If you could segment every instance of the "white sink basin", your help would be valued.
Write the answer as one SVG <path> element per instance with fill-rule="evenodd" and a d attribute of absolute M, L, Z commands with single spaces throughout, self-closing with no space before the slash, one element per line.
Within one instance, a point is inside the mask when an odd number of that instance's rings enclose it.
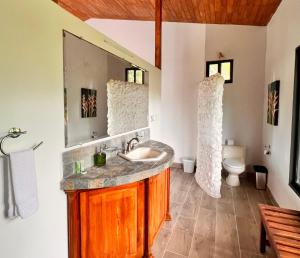
<path fill-rule="evenodd" d="M 158 161 L 164 158 L 167 154 L 166 152 L 153 149 L 149 147 L 139 147 L 131 151 L 126 154 L 120 153 L 118 155 L 123 158 L 129 161 L 136 162 L 151 162 Z"/>

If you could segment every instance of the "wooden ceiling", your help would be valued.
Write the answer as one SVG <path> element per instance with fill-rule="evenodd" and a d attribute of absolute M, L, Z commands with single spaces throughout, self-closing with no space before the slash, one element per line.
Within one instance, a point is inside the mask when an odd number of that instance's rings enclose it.
<path fill-rule="evenodd" d="M 273 15 L 280 4 L 281 0 L 163 0 L 163 21 L 176 22 L 206 23 L 209 24 L 226 24 L 255 25 L 262 26 L 267 25 Z M 140 20 L 155 20 L 155 0 L 54 0 L 62 7 L 81 19 L 86 20 L 90 18 L 117 19 Z"/>

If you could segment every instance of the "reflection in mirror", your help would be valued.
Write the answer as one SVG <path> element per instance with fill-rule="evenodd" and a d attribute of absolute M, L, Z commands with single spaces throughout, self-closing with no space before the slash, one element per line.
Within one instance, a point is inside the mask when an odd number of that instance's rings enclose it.
<path fill-rule="evenodd" d="M 147 127 L 148 123 L 148 85 L 141 85 L 134 83 L 125 82 L 121 81 L 111 80 L 107 83 L 108 97 L 108 133 L 110 136 L 134 130 L 138 128 L 142 128 Z M 118 121 L 117 123 L 114 121 Z"/>
<path fill-rule="evenodd" d="M 63 35 L 64 51 L 64 92 L 65 114 L 65 143 L 67 147 L 118 134 L 148 126 L 148 72 L 135 66 L 128 62 L 68 32 L 64 31 Z M 110 102 L 110 107 L 114 106 L 114 113 L 119 109 L 126 109 L 126 117 L 135 118 L 129 126 L 123 127 L 118 125 L 123 124 L 120 117 L 108 118 L 108 113 L 113 113 L 108 111 L 108 94 L 107 87 L 110 80 L 118 81 L 121 99 L 111 98 L 111 101 L 121 101 L 117 103 Z M 139 103 L 138 99 L 143 99 L 144 103 L 143 107 L 130 104 L 126 100 Z M 108 132 L 108 119 L 111 128 L 118 128 L 118 130 Z M 131 84 L 125 81 L 133 82 Z M 128 88 L 130 84 L 132 87 Z"/>

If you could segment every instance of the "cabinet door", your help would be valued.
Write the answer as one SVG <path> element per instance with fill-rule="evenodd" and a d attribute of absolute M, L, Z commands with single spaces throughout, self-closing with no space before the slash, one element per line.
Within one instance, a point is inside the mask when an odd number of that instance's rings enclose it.
<path fill-rule="evenodd" d="M 168 183 L 169 171 L 165 169 L 165 171 L 149 179 L 149 195 L 148 199 L 149 205 L 149 213 L 148 217 L 149 225 L 149 236 L 148 240 L 149 242 L 149 246 L 152 246 L 154 240 L 162 224 L 166 218 L 168 211 L 168 189 L 169 191 Z"/>
<path fill-rule="evenodd" d="M 120 187 L 115 187 L 111 189 L 103 189 L 84 192 L 80 193 L 80 207 L 81 229 L 81 250 L 82 258 L 100 258 L 143 257 L 144 237 L 143 238 L 144 230 L 144 184 L 139 182 Z"/>

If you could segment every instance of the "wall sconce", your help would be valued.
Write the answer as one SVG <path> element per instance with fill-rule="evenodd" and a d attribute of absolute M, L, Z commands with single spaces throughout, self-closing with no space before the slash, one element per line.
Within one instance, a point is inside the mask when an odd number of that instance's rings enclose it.
<path fill-rule="evenodd" d="M 221 59 L 225 57 L 223 53 L 221 52 L 218 53 L 218 58 Z"/>

